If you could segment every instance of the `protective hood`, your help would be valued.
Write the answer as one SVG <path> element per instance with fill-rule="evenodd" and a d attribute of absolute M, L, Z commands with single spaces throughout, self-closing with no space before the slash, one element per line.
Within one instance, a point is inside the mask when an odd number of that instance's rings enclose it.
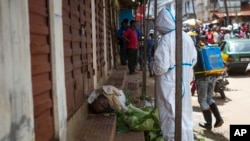
<path fill-rule="evenodd" d="M 170 10 L 171 9 L 165 8 L 163 8 L 159 13 L 159 14 L 156 20 L 156 27 L 159 32 L 164 35 L 174 30 L 175 30 L 175 21 L 176 21 L 173 15 Z"/>
<path fill-rule="evenodd" d="M 155 0 L 148 0 L 146 6 L 145 14 L 145 18 L 150 19 L 154 19 L 155 13 Z M 157 15 L 159 13 L 162 8 L 166 8 L 166 6 L 171 4 L 173 0 L 157 0 L 157 9 L 156 7 L 157 11 Z"/>

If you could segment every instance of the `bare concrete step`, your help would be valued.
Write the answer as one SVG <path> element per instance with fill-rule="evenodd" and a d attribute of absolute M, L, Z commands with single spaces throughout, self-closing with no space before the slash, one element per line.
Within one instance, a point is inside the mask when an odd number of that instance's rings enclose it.
<path fill-rule="evenodd" d="M 79 130 L 79 132 L 74 140 L 75 141 L 145 141 L 144 132 L 138 132 L 120 133 L 116 133 L 116 116 L 107 116 L 101 115 L 89 114 L 87 118 L 84 123 Z M 127 74 L 127 70 L 126 66 L 118 66 L 117 71 L 113 72 L 109 79 L 103 84 L 108 85 L 112 85 L 120 89 L 126 89 L 132 92 L 132 93 L 139 94 L 138 92 L 139 88 L 138 81 L 137 82 L 138 76 L 136 75 L 132 75 L 128 76 Z"/>
<path fill-rule="evenodd" d="M 129 100 L 132 100 L 135 105 L 140 105 L 140 102 L 138 98 L 139 97 L 141 96 L 140 91 L 139 83 L 140 83 L 139 79 L 140 77 L 140 73 L 133 75 L 129 75 L 127 69 L 126 75 L 125 86 L 124 88 L 127 99 L 128 97 L 132 99 Z M 145 139 L 144 132 L 142 131 L 140 132 L 136 132 L 120 133 L 116 133 L 115 141 L 145 141 Z"/>
<path fill-rule="evenodd" d="M 128 133 L 116 133 L 115 141 L 145 141 L 144 132 L 130 132 Z"/>
<path fill-rule="evenodd" d="M 121 66 L 119 67 L 117 67 L 119 68 L 115 71 L 113 73 L 110 77 L 104 84 L 107 85 L 112 85 L 119 89 L 123 89 L 124 88 L 126 83 L 125 84 L 126 78 L 126 72 L 127 72 L 125 67 Z"/>
<path fill-rule="evenodd" d="M 74 141 L 114 141 L 116 132 L 116 116 L 108 116 L 100 115 L 90 114 L 83 125 L 82 124 L 81 128 L 77 134 L 77 135 Z"/>
<path fill-rule="evenodd" d="M 74 141 L 114 141 L 116 132 L 116 116 L 107 116 L 91 114 L 88 114 L 88 116 L 78 133 Z M 119 89 L 123 89 L 125 85 L 126 77 L 126 66 L 118 66 L 116 71 L 114 71 L 106 82 L 104 82 L 104 85 L 112 85 L 118 88 Z"/>

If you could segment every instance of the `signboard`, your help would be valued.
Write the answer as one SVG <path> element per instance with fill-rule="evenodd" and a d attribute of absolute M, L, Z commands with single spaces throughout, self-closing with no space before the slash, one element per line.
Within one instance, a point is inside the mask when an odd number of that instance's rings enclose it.
<path fill-rule="evenodd" d="M 145 7 L 146 6 L 139 6 L 136 11 L 136 21 L 144 21 Z"/>

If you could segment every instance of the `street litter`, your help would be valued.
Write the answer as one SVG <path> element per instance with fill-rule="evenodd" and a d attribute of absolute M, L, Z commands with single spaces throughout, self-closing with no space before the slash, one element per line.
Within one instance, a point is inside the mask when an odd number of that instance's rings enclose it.
<path fill-rule="evenodd" d="M 139 108 L 134 105 L 130 101 L 126 99 L 125 95 L 126 95 L 123 91 L 111 85 L 105 85 L 99 87 L 92 92 L 88 98 L 88 102 L 91 109 L 94 113 L 101 114 L 105 113 L 106 114 L 108 113 L 114 115 L 114 113 L 117 117 L 117 130 L 115 130 L 119 133 L 124 133 L 132 131 L 144 131 L 145 133 L 145 137 L 147 141 L 159 140 L 159 141 L 163 140 L 159 121 L 158 112 L 157 108 L 156 108 L 152 106 L 146 106 L 142 108 Z"/>

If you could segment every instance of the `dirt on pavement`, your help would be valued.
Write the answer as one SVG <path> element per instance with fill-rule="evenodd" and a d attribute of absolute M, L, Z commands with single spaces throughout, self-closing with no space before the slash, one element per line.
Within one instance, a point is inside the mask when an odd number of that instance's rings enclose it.
<path fill-rule="evenodd" d="M 225 117 L 225 122 L 222 127 L 217 128 L 213 128 L 211 131 L 203 129 L 204 128 L 199 127 L 199 122 L 204 122 L 204 119 L 202 114 L 200 108 L 197 98 L 197 94 L 193 95 L 195 96 L 192 96 L 193 107 L 194 127 L 194 136 L 196 141 L 229 141 L 229 123 Z M 153 77 L 149 77 L 148 73 L 147 72 L 146 85 L 146 96 L 150 98 L 153 102 L 150 103 L 153 104 L 154 104 L 155 91 L 155 78 Z M 219 95 L 215 95 L 214 98 L 217 104 L 219 109 L 231 99 L 227 98 L 226 100 L 221 100 Z M 140 70 L 139 76 L 140 86 L 140 90 L 143 85 L 142 73 Z M 213 116 L 213 123 L 215 122 L 215 118 Z M 220 112 L 222 113 L 222 118 L 224 112 Z M 228 92 L 225 93 L 228 94 Z"/>

